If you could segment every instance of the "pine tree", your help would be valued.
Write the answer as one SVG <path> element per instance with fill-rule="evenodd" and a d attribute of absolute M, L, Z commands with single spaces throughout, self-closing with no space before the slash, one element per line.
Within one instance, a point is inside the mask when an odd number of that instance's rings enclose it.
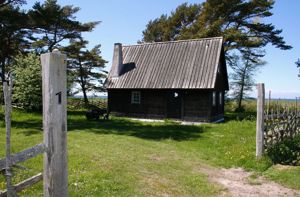
<path fill-rule="evenodd" d="M 257 52 L 250 48 L 244 51 L 246 52 L 241 56 L 239 56 L 235 54 L 232 56 L 233 61 L 231 61 L 231 65 L 230 65 L 233 71 L 231 75 L 231 80 L 232 78 L 231 84 L 233 91 L 233 97 L 237 102 L 237 110 L 242 110 L 242 101 L 249 91 L 252 91 L 252 89 L 255 84 L 254 76 L 258 69 L 264 65 L 266 63 L 254 55 L 252 54 L 259 53 L 261 54 L 265 52 L 261 51 Z"/>
<path fill-rule="evenodd" d="M 106 61 L 102 58 L 100 49 L 101 45 L 97 45 L 89 51 L 85 46 L 89 43 L 86 41 L 81 39 L 77 40 L 72 40 L 70 46 L 64 48 L 64 50 L 67 54 L 69 59 L 69 66 L 68 70 L 71 75 L 75 76 L 74 81 L 79 87 L 78 89 L 82 91 L 85 103 L 88 104 L 88 100 L 87 93 L 93 91 L 103 91 L 104 78 L 106 77 L 106 73 L 103 69 L 105 65 Z"/>
<path fill-rule="evenodd" d="M 291 46 L 287 45 L 280 35 L 282 31 L 275 28 L 275 26 L 269 23 L 262 23 L 258 20 L 272 16 L 271 10 L 274 4 L 274 1 L 259 0 L 252 1 L 240 0 L 208 0 L 201 4 L 196 4 L 192 5 L 182 4 L 173 12 L 168 16 L 163 14 L 161 17 L 151 21 L 147 24 L 146 28 L 143 32 L 143 37 L 142 42 L 168 41 L 172 40 L 189 39 L 222 36 L 224 39 L 225 51 L 227 59 L 230 60 L 230 52 L 236 50 L 243 53 L 249 48 L 262 48 L 268 44 L 271 44 L 280 49 L 284 50 L 291 49 Z M 260 56 L 262 55 L 257 53 L 252 55 Z"/>
<path fill-rule="evenodd" d="M 296 64 L 299 69 L 300 67 L 300 59 L 299 59 L 294 63 Z M 300 77 L 300 72 L 299 70 L 298 77 Z"/>
<path fill-rule="evenodd" d="M 61 47 L 60 42 L 73 39 L 80 38 L 82 32 L 90 32 L 100 22 L 79 23 L 74 15 L 79 11 L 79 7 L 74 7 L 69 5 L 65 6 L 60 6 L 56 0 L 46 0 L 43 5 L 38 1 L 29 12 L 30 17 L 33 22 L 33 28 L 35 28 L 35 35 L 38 35 L 34 40 L 33 46 L 37 47 L 42 51 L 51 51 L 55 48 Z"/>
<path fill-rule="evenodd" d="M 1 4 L 0 9 L 0 54 L 1 80 L 4 81 L 5 79 L 5 73 L 10 70 L 10 66 L 12 62 L 13 57 L 14 57 L 18 54 L 23 51 L 27 48 L 29 48 L 29 43 L 27 38 L 31 37 L 31 31 L 28 29 L 29 25 L 29 20 L 26 13 L 23 11 L 16 5 L 13 3 L 20 3 L 20 1 L 8 1 Z"/>
<path fill-rule="evenodd" d="M 153 42 L 170 41 L 177 40 L 182 38 L 183 34 L 189 34 L 189 28 L 193 25 L 201 10 L 201 5 L 195 4 L 189 5 L 185 3 L 176 8 L 176 9 L 169 17 L 166 15 L 162 15 L 158 18 L 150 21 L 147 25 L 145 30 L 143 32 L 143 38 L 141 42 Z"/>
<path fill-rule="evenodd" d="M 154 42 L 169 41 L 172 39 L 166 29 L 168 26 L 166 25 L 168 20 L 167 16 L 165 15 L 161 15 L 160 18 L 153 20 L 149 21 L 149 22 L 146 27 L 146 28 L 143 32 L 143 40 L 138 42 Z"/>
<path fill-rule="evenodd" d="M 0 0 L 0 8 L 10 5 L 21 5 L 26 3 L 26 1 L 24 0 Z"/>

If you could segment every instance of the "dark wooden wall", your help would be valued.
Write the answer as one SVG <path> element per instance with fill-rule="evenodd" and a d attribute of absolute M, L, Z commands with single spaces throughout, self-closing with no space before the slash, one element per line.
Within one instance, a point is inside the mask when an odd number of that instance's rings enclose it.
<path fill-rule="evenodd" d="M 211 98 L 211 91 L 209 90 L 186 90 L 184 91 L 183 104 L 183 118 L 184 120 L 197 121 L 209 121 L 211 114 L 212 101 Z"/>
<path fill-rule="evenodd" d="M 108 91 L 108 106 L 110 112 L 116 112 L 117 114 L 131 116 L 141 117 L 164 118 L 166 109 L 165 102 L 166 104 L 165 91 L 155 90 L 148 91 L 146 90 L 141 90 L 119 89 L 112 89 Z M 141 91 L 141 104 L 131 104 L 131 91 Z"/>
<path fill-rule="evenodd" d="M 167 110 L 169 95 L 175 92 L 179 94 L 182 100 L 180 106 L 176 106 L 181 110 L 181 115 L 180 119 L 192 121 L 202 121 L 209 122 L 223 115 L 224 110 L 224 106 L 219 106 L 219 93 L 217 93 L 216 103 L 216 107 L 212 107 L 212 90 L 159 90 L 143 89 L 139 90 L 121 89 L 108 89 L 108 102 L 109 110 L 117 115 L 130 116 L 134 117 L 147 118 L 160 118 L 158 119 L 168 118 L 168 108 Z M 141 91 L 141 104 L 131 104 L 131 91 Z"/>

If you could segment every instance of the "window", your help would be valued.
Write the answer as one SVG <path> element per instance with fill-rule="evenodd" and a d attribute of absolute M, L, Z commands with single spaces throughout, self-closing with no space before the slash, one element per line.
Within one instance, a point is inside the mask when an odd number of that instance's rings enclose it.
<path fill-rule="evenodd" d="M 213 91 L 212 96 L 212 101 L 213 99 L 212 104 L 214 106 L 216 106 L 216 93 L 217 92 Z"/>
<path fill-rule="evenodd" d="M 131 104 L 140 104 L 141 100 L 141 95 L 140 91 L 133 91 L 131 95 Z"/>
<path fill-rule="evenodd" d="M 223 103 L 223 93 L 221 92 L 219 92 L 219 105 L 222 105 Z"/>

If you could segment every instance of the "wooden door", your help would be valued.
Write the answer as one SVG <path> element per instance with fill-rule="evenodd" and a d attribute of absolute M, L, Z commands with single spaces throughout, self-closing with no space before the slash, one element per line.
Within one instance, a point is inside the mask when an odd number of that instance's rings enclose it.
<path fill-rule="evenodd" d="M 182 111 L 182 93 L 179 91 L 170 91 L 168 92 L 167 93 L 167 118 L 181 119 Z"/>

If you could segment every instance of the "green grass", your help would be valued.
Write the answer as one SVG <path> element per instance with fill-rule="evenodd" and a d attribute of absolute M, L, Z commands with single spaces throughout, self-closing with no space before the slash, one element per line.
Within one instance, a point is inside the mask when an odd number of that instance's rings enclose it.
<path fill-rule="evenodd" d="M 296 167 L 292 169 L 278 169 L 271 166 L 271 162 L 266 158 L 256 162 L 255 155 L 255 122 L 247 120 L 241 121 L 231 120 L 221 124 L 205 124 L 197 126 L 184 126 L 171 121 L 167 121 L 160 123 L 145 123 L 122 118 L 113 117 L 107 121 L 86 121 L 83 112 L 70 111 L 68 115 L 68 140 L 69 192 L 70 196 L 193 196 L 215 196 L 223 189 L 208 182 L 207 178 L 199 169 L 204 165 L 208 165 L 224 167 L 241 167 L 265 175 L 270 179 L 292 188 L 300 189 L 300 168 Z M 17 152 L 42 142 L 42 122 L 40 114 L 26 113 L 14 110 L 13 118 L 12 151 Z M 42 171 L 42 157 L 40 156 L 21 164 L 31 169 L 26 171 L 19 169 L 15 169 L 14 182 L 18 182 Z M 42 182 L 20 194 L 22 196 L 42 196 Z M 0 114 L 0 148 L 5 146 L 5 134 L 3 115 Z M 0 174 L 0 190 L 5 188 L 4 179 Z M 0 149 L 0 157 L 4 157 L 4 149 Z"/>
<path fill-rule="evenodd" d="M 264 174 L 267 177 L 271 180 L 273 180 L 285 186 L 295 189 L 300 189 L 300 167 L 291 166 L 289 167 L 273 166 L 267 170 Z"/>

